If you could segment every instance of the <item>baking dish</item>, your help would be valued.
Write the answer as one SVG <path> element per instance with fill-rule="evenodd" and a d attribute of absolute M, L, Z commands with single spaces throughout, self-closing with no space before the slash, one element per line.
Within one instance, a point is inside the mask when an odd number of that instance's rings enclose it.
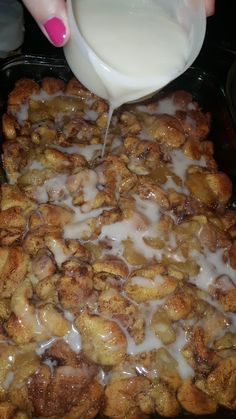
<path fill-rule="evenodd" d="M 229 72 L 228 73 L 226 85 L 226 90 L 229 101 L 229 104 L 234 121 L 235 125 L 236 123 L 236 62 L 234 62 L 230 68 Z"/>
<path fill-rule="evenodd" d="M 235 183 L 236 170 L 234 166 L 236 150 L 236 135 L 235 128 L 228 109 L 224 91 L 216 79 L 210 74 L 198 68 L 190 68 L 186 73 L 177 80 L 172 83 L 165 89 L 171 91 L 177 89 L 183 89 L 189 91 L 205 110 L 211 112 L 212 116 L 212 126 L 211 137 L 214 141 L 215 145 L 215 153 L 219 168 L 228 173 Z M 6 96 L 12 88 L 16 80 L 22 77 L 29 77 L 38 80 L 47 75 L 53 75 L 66 80 L 72 75 L 64 60 L 50 59 L 42 57 L 24 56 L 20 56 L 4 62 L 1 68 L 0 75 L 1 107 L 1 111 L 4 109 Z M 222 409 L 217 412 L 217 415 L 213 415 L 214 418 L 227 417 L 234 416 L 231 412 L 226 412 Z M 232 200 L 232 206 L 236 205 Z"/>
<path fill-rule="evenodd" d="M 215 156 L 219 169 L 227 173 L 231 178 L 234 184 L 236 183 L 236 128 L 233 121 L 227 101 L 224 88 L 215 76 L 209 72 L 204 71 L 199 67 L 190 67 L 185 73 L 166 87 L 165 90 L 170 91 L 181 89 L 188 91 L 200 104 L 204 111 L 209 111 L 212 116 L 212 126 L 210 138 L 214 142 Z M 8 94 L 13 87 L 15 82 L 22 77 L 34 78 L 37 82 L 47 75 L 58 77 L 66 81 L 73 75 L 64 59 L 60 58 L 52 58 L 43 56 L 29 55 L 20 55 L 2 61 L 0 68 L 0 111 L 2 112 L 4 108 L 4 104 Z M 232 205 L 236 205 L 236 198 L 233 197 Z"/>

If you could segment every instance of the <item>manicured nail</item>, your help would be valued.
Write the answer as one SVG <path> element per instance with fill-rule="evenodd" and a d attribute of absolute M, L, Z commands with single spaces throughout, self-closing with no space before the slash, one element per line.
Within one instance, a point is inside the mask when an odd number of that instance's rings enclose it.
<path fill-rule="evenodd" d="M 66 28 L 63 22 L 60 18 L 54 17 L 45 22 L 44 27 L 52 43 L 56 46 L 63 46 L 66 35 Z"/>

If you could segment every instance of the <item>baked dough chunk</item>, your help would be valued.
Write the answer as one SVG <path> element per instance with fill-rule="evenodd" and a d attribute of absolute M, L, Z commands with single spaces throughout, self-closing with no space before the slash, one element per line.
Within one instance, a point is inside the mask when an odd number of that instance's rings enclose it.
<path fill-rule="evenodd" d="M 30 400 L 32 400 L 36 414 L 47 417 L 59 415 L 59 417 L 63 417 L 69 410 L 79 402 L 81 393 L 87 388 L 89 389 L 92 382 L 96 374 L 97 368 L 96 366 L 91 364 L 80 356 L 73 356 L 72 354 L 68 360 L 68 349 L 63 347 L 61 348 L 53 349 L 45 353 L 45 356 L 55 360 L 59 365 L 53 368 L 53 373 L 48 365 L 44 365 L 32 375 L 28 384 L 28 391 Z"/>

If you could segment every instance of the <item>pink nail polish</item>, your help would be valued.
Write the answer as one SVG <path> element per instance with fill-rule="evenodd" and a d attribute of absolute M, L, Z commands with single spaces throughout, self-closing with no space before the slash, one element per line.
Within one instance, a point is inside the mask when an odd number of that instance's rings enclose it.
<path fill-rule="evenodd" d="M 62 20 L 61 19 L 57 17 L 53 17 L 44 23 L 44 27 L 51 41 L 54 45 L 59 47 L 59 46 L 63 45 L 66 34 L 66 28 Z"/>

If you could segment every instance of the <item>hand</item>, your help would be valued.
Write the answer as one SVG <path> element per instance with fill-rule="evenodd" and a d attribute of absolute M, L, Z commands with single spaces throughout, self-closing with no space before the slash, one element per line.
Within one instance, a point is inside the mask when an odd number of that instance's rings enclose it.
<path fill-rule="evenodd" d="M 215 0 L 205 0 L 206 11 L 206 15 L 208 16 L 212 16 L 214 14 L 215 10 Z"/>
<path fill-rule="evenodd" d="M 69 37 L 69 27 L 67 17 L 65 0 L 40 0 L 40 2 L 35 0 L 23 0 L 23 2 L 38 24 L 43 32 L 52 44 L 58 47 L 63 46 L 67 41 Z M 206 10 L 207 17 L 214 14 L 215 4 L 215 0 L 205 0 Z"/>
<path fill-rule="evenodd" d="M 69 37 L 69 27 L 67 17 L 65 0 L 23 0 L 23 2 L 26 7 L 32 15 L 45 35 L 52 44 L 58 47 L 63 46 L 67 41 Z"/>

